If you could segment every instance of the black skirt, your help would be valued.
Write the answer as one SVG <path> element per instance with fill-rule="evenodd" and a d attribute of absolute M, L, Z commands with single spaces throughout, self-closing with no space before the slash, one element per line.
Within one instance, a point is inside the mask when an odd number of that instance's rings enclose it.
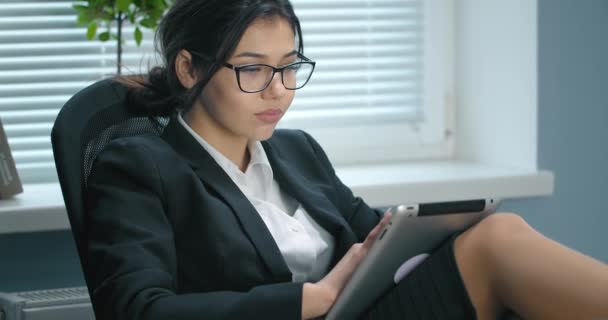
<path fill-rule="evenodd" d="M 438 320 L 451 319 L 476 319 L 475 309 L 468 295 L 456 264 L 454 252 L 454 241 L 457 236 L 452 236 L 442 244 L 423 262 L 383 296 L 377 300 L 373 307 L 367 311 L 363 319 L 378 320 L 404 319 L 409 320 L 415 319 L 424 320 L 434 319 Z"/>

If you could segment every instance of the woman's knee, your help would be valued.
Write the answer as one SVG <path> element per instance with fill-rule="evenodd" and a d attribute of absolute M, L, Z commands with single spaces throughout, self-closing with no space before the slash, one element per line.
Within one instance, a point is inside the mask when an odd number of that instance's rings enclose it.
<path fill-rule="evenodd" d="M 524 233 L 531 229 L 523 218 L 515 214 L 509 213 L 496 213 L 487 217 L 460 235 L 456 240 L 454 246 L 456 261 L 464 283 L 478 314 L 478 318 L 494 318 L 502 309 L 499 297 L 495 290 L 497 265 L 498 257 L 509 253 L 503 249 L 509 247 L 508 243 L 513 240 L 514 236 L 519 233 Z"/>
<path fill-rule="evenodd" d="M 517 236 L 533 232 L 532 227 L 520 216 L 514 213 L 495 213 L 485 218 L 469 230 L 471 240 L 482 249 L 496 250 L 502 247 L 511 241 L 515 240 Z"/>

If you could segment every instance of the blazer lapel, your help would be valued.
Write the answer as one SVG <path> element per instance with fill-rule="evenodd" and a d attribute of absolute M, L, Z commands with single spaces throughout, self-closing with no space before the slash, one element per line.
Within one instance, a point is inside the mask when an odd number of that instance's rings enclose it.
<path fill-rule="evenodd" d="M 265 224 L 253 206 L 237 186 L 211 156 L 178 121 L 174 116 L 167 126 L 162 137 L 180 154 L 188 161 L 203 183 L 213 188 L 231 208 L 234 213 L 240 221 L 242 227 L 264 262 L 275 279 L 283 282 L 292 280 L 292 275 L 282 256 L 281 252 Z"/>
<path fill-rule="evenodd" d="M 318 190 L 311 187 L 312 183 L 306 183 L 309 181 L 298 172 L 292 169 L 283 159 L 278 152 L 273 149 L 268 143 L 263 143 L 266 152 L 272 167 L 275 178 L 282 189 L 300 202 L 310 216 L 320 225 L 334 236 L 336 241 L 335 251 L 332 266 L 346 253 L 353 243 L 357 242 L 357 239 L 345 220 L 338 212 L 338 210 L 329 199 Z"/>

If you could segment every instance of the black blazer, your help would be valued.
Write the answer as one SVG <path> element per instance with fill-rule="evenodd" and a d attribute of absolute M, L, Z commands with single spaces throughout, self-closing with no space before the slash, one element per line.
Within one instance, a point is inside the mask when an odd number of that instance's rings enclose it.
<path fill-rule="evenodd" d="M 143 319 L 301 319 L 302 283 L 291 283 L 291 274 L 273 238 L 255 209 L 218 164 L 176 120 L 172 119 L 161 137 L 141 136 L 117 139 L 99 154 L 89 179 L 85 200 L 87 211 L 85 226 L 88 237 L 87 279 L 98 320 Z M 292 130 L 276 130 L 272 138 L 262 143 L 273 169 L 275 179 L 283 190 L 295 198 L 317 222 L 335 237 L 336 243 L 332 266 L 343 256 L 353 243 L 362 241 L 379 219 L 381 212 L 371 209 L 339 180 L 321 147 L 305 132 Z"/>

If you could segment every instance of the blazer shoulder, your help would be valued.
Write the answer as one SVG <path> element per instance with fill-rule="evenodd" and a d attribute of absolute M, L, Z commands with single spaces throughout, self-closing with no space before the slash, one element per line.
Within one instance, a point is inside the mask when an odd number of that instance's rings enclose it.
<path fill-rule="evenodd" d="M 161 137 L 150 134 L 116 138 L 108 143 L 92 160 L 93 169 L 102 164 L 111 164 L 123 167 L 133 167 L 137 168 L 146 164 L 156 163 L 156 165 L 164 163 L 175 163 L 179 157 L 174 151 L 172 147 L 165 141 Z"/>
<path fill-rule="evenodd" d="M 143 135 L 137 135 L 117 138 L 111 141 L 101 150 L 99 155 L 104 153 L 123 152 L 128 154 L 141 153 L 165 154 L 172 149 L 170 145 L 160 137 L 152 134 L 145 134 Z"/>
<path fill-rule="evenodd" d="M 272 137 L 266 141 L 269 146 L 275 150 L 277 150 L 281 153 L 296 153 L 307 152 L 314 153 L 313 145 L 311 143 L 312 139 L 309 134 L 302 130 L 298 129 L 276 129 Z"/>
<path fill-rule="evenodd" d="M 307 133 L 300 129 L 276 129 L 272 136 L 267 142 L 274 143 L 280 143 L 284 142 L 291 143 L 296 142 L 301 140 L 301 142 L 305 142 Z"/>
<path fill-rule="evenodd" d="M 267 141 L 268 145 L 267 151 L 269 150 L 273 154 L 294 165 L 296 165 L 303 170 L 321 171 L 333 176 L 334 170 L 332 165 L 325 152 L 316 140 L 306 132 L 302 130 L 286 129 L 275 130 L 275 134 Z"/>

